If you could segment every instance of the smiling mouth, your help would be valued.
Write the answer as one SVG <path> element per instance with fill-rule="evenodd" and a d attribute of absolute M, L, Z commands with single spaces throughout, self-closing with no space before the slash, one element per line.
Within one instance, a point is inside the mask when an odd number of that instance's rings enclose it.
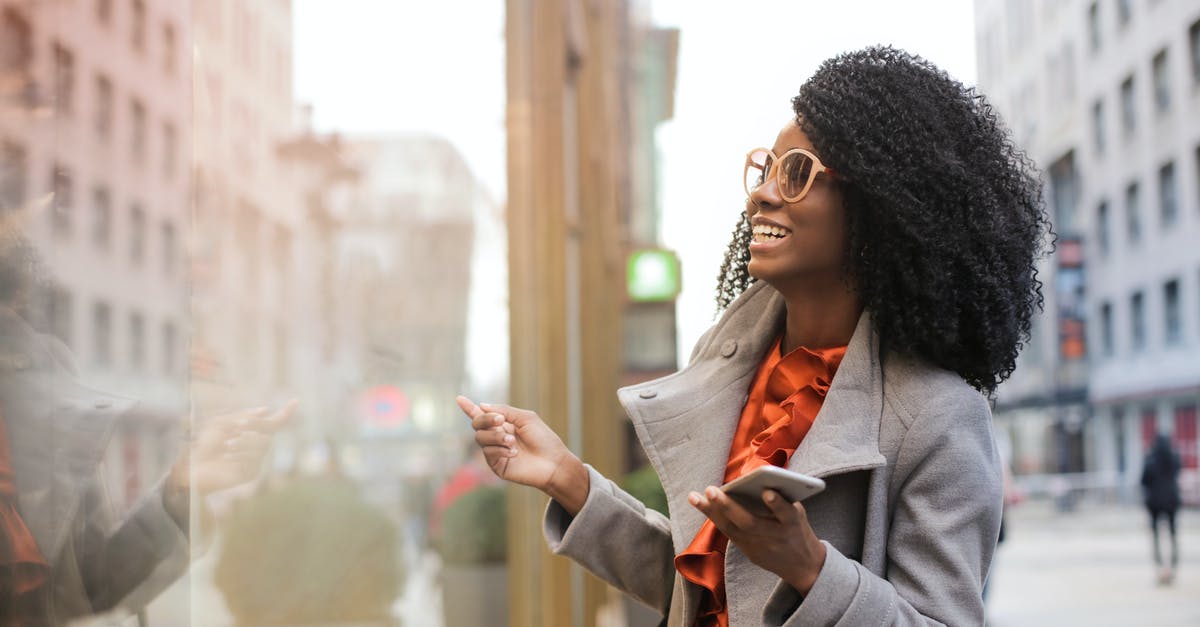
<path fill-rule="evenodd" d="M 752 238 L 754 242 L 763 243 L 776 241 L 785 237 L 791 232 L 781 227 L 766 225 L 755 225 L 752 229 Z"/>

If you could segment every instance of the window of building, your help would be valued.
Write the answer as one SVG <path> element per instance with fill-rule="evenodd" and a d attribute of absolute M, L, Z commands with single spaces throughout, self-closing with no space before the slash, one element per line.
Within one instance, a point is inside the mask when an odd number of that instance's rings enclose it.
<path fill-rule="evenodd" d="M 174 26 L 169 22 L 163 24 L 162 28 L 163 50 L 163 63 L 164 71 L 168 74 L 174 74 L 176 67 L 176 57 L 177 53 L 176 32 Z"/>
<path fill-rule="evenodd" d="M 1088 19 L 1089 47 L 1092 52 L 1099 52 L 1102 42 L 1101 33 L 1100 6 L 1098 1 L 1093 1 L 1088 8 Z"/>
<path fill-rule="evenodd" d="M 1134 78 L 1131 73 L 1120 85 L 1121 117 L 1123 130 L 1127 136 L 1132 134 L 1136 128 L 1136 104 L 1134 86 Z"/>
<path fill-rule="evenodd" d="M 1146 346 L 1146 335 L 1144 301 L 1144 295 L 1142 291 L 1138 291 L 1133 293 L 1130 300 L 1131 324 L 1131 347 L 1136 352 L 1144 350 Z"/>
<path fill-rule="evenodd" d="M 171 375 L 175 373 L 177 368 L 176 364 L 177 360 L 176 352 L 177 342 L 177 334 L 175 324 L 170 321 L 165 321 L 162 327 L 162 370 L 165 375 Z"/>
<path fill-rule="evenodd" d="M 169 179 L 173 177 L 176 168 L 177 152 L 177 133 L 174 125 L 170 120 L 163 123 L 162 131 L 163 135 L 163 173 L 165 177 Z"/>
<path fill-rule="evenodd" d="M 101 23 L 107 24 L 111 23 L 112 15 L 112 0 L 96 0 L 95 4 L 96 16 Z"/>
<path fill-rule="evenodd" d="M 1180 284 L 1178 279 L 1171 279 L 1164 284 L 1164 312 L 1165 344 L 1174 345 L 1181 343 L 1183 338 L 1182 317 L 1180 298 Z"/>
<path fill-rule="evenodd" d="M 1055 227 L 1058 232 L 1063 235 L 1078 235 L 1076 228 L 1076 214 L 1078 198 L 1078 174 L 1074 164 L 1074 151 L 1070 151 L 1063 156 L 1053 162 L 1048 169 L 1050 181 L 1050 191 Z"/>
<path fill-rule="evenodd" d="M 144 161 L 146 152 L 146 110 L 144 105 L 138 98 L 132 98 L 131 103 L 131 154 L 134 161 L 140 163 Z"/>
<path fill-rule="evenodd" d="M 169 221 L 163 221 L 161 228 L 162 263 L 165 276 L 171 276 L 175 273 L 176 259 L 178 254 L 177 247 L 175 226 Z"/>
<path fill-rule="evenodd" d="M 146 9 L 144 0 L 132 0 L 131 5 L 131 42 L 134 49 L 140 51 L 145 51 L 146 35 Z"/>
<path fill-rule="evenodd" d="M 51 229 L 54 234 L 60 236 L 70 235 L 72 210 L 74 203 L 74 187 L 70 170 L 61 164 L 54 164 L 51 173 L 51 187 L 53 191 L 53 198 L 51 216 Z"/>
<path fill-rule="evenodd" d="M 93 305 L 92 315 L 93 363 L 98 367 L 111 367 L 113 362 L 112 343 L 112 315 L 111 308 L 107 303 L 98 302 Z"/>
<path fill-rule="evenodd" d="M 0 210 L 13 210 L 21 207 L 25 204 L 27 190 L 26 186 L 27 170 L 27 151 L 23 146 L 11 141 L 5 141 L 0 149 Z"/>
<path fill-rule="evenodd" d="M 1093 103 L 1091 112 L 1094 143 L 1097 154 L 1103 154 L 1105 146 L 1104 102 L 1102 98 L 1097 100 Z"/>
<path fill-rule="evenodd" d="M 1160 112 L 1166 112 L 1170 107 L 1170 82 L 1167 51 L 1164 47 L 1153 57 L 1152 64 L 1152 73 L 1154 88 L 1155 109 Z"/>
<path fill-rule="evenodd" d="M 131 312 L 129 320 L 129 363 L 132 370 L 139 372 L 145 369 L 146 362 L 145 321 L 143 315 L 137 312 Z"/>
<path fill-rule="evenodd" d="M 134 203 L 131 207 L 130 216 L 130 237 L 129 241 L 130 247 L 130 259 L 133 264 L 140 267 L 144 261 L 146 245 L 146 214 L 143 208 L 138 203 Z"/>
<path fill-rule="evenodd" d="M 107 188 L 103 186 L 96 186 L 93 190 L 93 207 L 92 240 L 96 247 L 103 250 L 107 250 L 111 247 L 112 235 L 112 219 L 111 196 Z"/>
<path fill-rule="evenodd" d="M 1188 470 L 1195 470 L 1200 464 L 1197 452 L 1200 448 L 1198 444 L 1198 418 L 1197 405 L 1192 402 L 1175 406 L 1174 417 L 1174 430 L 1172 438 L 1175 449 L 1179 451 L 1181 466 Z"/>
<path fill-rule="evenodd" d="M 60 43 L 55 43 L 54 48 L 55 96 L 55 111 L 60 114 L 68 114 L 73 110 L 75 65 L 73 54 Z"/>
<path fill-rule="evenodd" d="M 97 74 L 96 79 L 96 111 L 95 126 L 97 134 L 102 138 L 110 138 L 114 115 L 114 98 L 112 82 L 104 74 Z"/>
<path fill-rule="evenodd" d="M 1103 302 L 1100 308 L 1101 336 L 1101 342 L 1102 355 L 1109 357 L 1113 355 L 1114 351 L 1113 318 L 1112 304 L 1108 302 Z"/>
<path fill-rule="evenodd" d="M 1194 84 L 1200 84 L 1200 19 L 1191 24 L 1188 31 L 1191 71 Z"/>
<path fill-rule="evenodd" d="M 1159 169 L 1158 178 L 1160 213 L 1162 226 L 1166 228 L 1173 226 L 1177 221 L 1178 213 L 1174 163 L 1168 162 Z"/>
<path fill-rule="evenodd" d="M 33 34 L 30 22 L 22 12 L 11 6 L 6 6 L 0 19 L 0 76 L 4 76 L 7 82 L 12 81 L 24 92 L 27 81 L 32 80 L 33 62 Z"/>
<path fill-rule="evenodd" d="M 1097 244 L 1101 256 L 1107 256 L 1110 248 L 1110 226 L 1109 205 L 1107 200 L 1101 200 L 1097 207 Z"/>
<path fill-rule="evenodd" d="M 1132 18 L 1132 5 L 1131 0 L 1116 0 L 1118 21 L 1119 26 L 1123 28 L 1129 25 Z"/>
<path fill-rule="evenodd" d="M 1128 240 L 1131 245 L 1140 242 L 1141 233 L 1140 206 L 1140 196 L 1138 182 L 1132 182 L 1125 188 L 1125 203 L 1127 234 Z"/>
<path fill-rule="evenodd" d="M 73 341 L 72 326 L 72 312 L 73 306 L 71 294 L 64 288 L 58 285 L 51 285 L 47 291 L 46 298 L 46 318 L 50 332 L 67 346 L 71 346 Z"/>

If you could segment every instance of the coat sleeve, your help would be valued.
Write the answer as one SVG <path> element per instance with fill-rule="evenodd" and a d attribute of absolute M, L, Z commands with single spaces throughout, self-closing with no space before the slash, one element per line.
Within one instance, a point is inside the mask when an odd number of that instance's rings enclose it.
<path fill-rule="evenodd" d="M 120 606 L 135 610 L 145 605 L 183 574 L 189 562 L 189 543 L 187 534 L 164 508 L 161 483 L 142 498 L 124 520 L 116 525 L 99 471 L 84 490 L 80 513 L 82 517 L 76 542 L 76 560 L 94 610 L 105 611 Z"/>
<path fill-rule="evenodd" d="M 674 578 L 674 556 L 669 521 L 664 515 L 647 507 L 588 465 L 590 484 L 588 496 L 580 512 L 573 518 L 556 502 L 551 500 L 546 511 L 543 524 L 544 535 L 552 552 L 570 558 L 606 582 L 665 614 L 669 609 Z"/>
<path fill-rule="evenodd" d="M 959 403 L 958 410 L 914 419 L 901 445 L 897 459 L 891 524 L 888 532 L 886 578 L 878 576 L 826 543 L 827 558 L 813 587 L 805 598 L 784 582 L 777 586 L 764 609 L 764 624 L 774 626 L 845 625 L 981 625 L 985 622 L 982 588 L 997 541 L 1002 511 L 1002 472 L 991 429 L 990 413 L 984 398 Z"/>

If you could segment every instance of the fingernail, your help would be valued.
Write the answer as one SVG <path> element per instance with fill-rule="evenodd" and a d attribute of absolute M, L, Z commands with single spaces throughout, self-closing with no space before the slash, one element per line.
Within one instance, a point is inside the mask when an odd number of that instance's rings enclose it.
<path fill-rule="evenodd" d="M 700 500 L 700 495 L 695 492 L 691 492 L 688 496 L 688 502 L 694 506 L 699 504 Z"/>
<path fill-rule="evenodd" d="M 510 444 L 515 441 L 515 440 L 514 436 L 510 435 L 506 435 L 503 439 L 503 440 L 506 444 Z"/>
<path fill-rule="evenodd" d="M 711 499 L 715 498 L 717 490 L 715 487 L 711 487 L 706 488 L 705 493 L 706 496 Z"/>
<path fill-rule="evenodd" d="M 774 492 L 768 491 L 764 496 L 764 500 L 767 502 L 773 502 L 776 500 L 776 496 Z"/>
<path fill-rule="evenodd" d="M 516 456 L 518 452 L 518 451 L 515 447 L 513 448 L 509 448 L 509 456 Z"/>
<path fill-rule="evenodd" d="M 501 424 L 505 421 L 502 415 L 496 414 L 493 419 L 494 424 Z"/>

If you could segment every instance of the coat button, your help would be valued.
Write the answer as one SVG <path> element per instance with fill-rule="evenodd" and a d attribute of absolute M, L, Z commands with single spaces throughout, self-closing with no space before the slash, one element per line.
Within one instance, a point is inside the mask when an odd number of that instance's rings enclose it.
<path fill-rule="evenodd" d="M 657 392 L 650 390 L 644 390 L 639 393 L 639 397 L 643 399 L 651 399 L 657 397 Z"/>
<path fill-rule="evenodd" d="M 734 355 L 737 349 L 737 344 L 736 340 L 731 339 L 724 342 L 721 347 L 721 356 L 728 358 Z"/>

